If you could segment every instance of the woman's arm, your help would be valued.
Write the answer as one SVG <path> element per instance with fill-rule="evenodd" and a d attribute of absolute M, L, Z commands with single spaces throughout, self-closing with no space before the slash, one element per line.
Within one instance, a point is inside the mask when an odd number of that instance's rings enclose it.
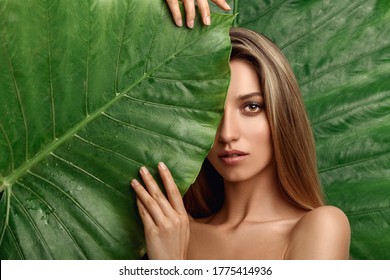
<path fill-rule="evenodd" d="M 315 209 L 309 212 L 298 222 L 293 231 L 290 245 L 287 250 L 285 256 L 286 259 L 299 259 L 312 260 L 319 259 L 323 260 L 328 259 L 349 259 L 350 233 L 350 229 L 349 222 L 345 214 L 338 208 L 331 206 L 324 206 Z"/>
<path fill-rule="evenodd" d="M 194 24 L 195 14 L 195 1 L 196 1 L 202 18 L 202 22 L 206 25 L 211 25 L 210 10 L 208 0 L 181 0 L 184 4 L 185 11 L 186 15 L 186 24 L 189 28 L 193 28 Z M 176 25 L 180 27 L 183 26 L 182 16 L 179 7 L 179 0 L 166 0 Z M 222 9 L 227 11 L 231 9 L 229 5 L 226 2 L 226 0 L 211 0 Z"/>
<path fill-rule="evenodd" d="M 185 259 L 190 235 L 189 226 L 189 217 L 185 209 L 181 196 L 169 170 L 164 163 L 159 163 L 158 168 L 161 177 L 167 193 L 167 197 L 162 193 L 159 187 L 148 170 L 144 166 L 140 170 L 141 177 L 146 187 L 145 189 L 135 178 L 130 182 L 137 195 L 137 204 L 142 221 L 144 225 L 145 237 L 148 255 L 149 259 Z"/>

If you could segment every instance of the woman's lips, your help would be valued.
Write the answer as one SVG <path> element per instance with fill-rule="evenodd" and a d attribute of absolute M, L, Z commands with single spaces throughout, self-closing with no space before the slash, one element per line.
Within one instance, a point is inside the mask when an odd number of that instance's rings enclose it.
<path fill-rule="evenodd" d="M 247 158 L 249 154 L 241 151 L 239 150 L 225 150 L 217 154 L 219 158 L 219 159 L 226 164 L 232 165 L 238 163 Z"/>

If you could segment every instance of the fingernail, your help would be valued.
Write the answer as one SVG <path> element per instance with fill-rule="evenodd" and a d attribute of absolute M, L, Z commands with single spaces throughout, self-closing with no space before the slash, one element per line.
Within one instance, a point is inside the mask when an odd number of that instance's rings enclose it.
<path fill-rule="evenodd" d="M 187 24 L 189 28 L 193 28 L 194 26 L 194 20 L 190 20 Z"/>
<path fill-rule="evenodd" d="M 176 24 L 178 27 L 182 27 L 183 25 L 182 19 L 178 19 L 177 21 L 176 19 Z"/>
<path fill-rule="evenodd" d="M 142 166 L 140 169 L 140 173 L 145 175 L 149 173 L 148 169 L 146 167 Z"/>
<path fill-rule="evenodd" d="M 133 186 L 135 186 L 139 184 L 139 183 L 136 179 L 132 179 L 131 184 Z"/>
<path fill-rule="evenodd" d="M 205 23 L 205 25 L 210 25 L 211 23 L 211 21 L 210 16 L 206 16 L 204 21 Z"/>
<path fill-rule="evenodd" d="M 158 164 L 161 169 L 166 170 L 167 168 L 167 167 L 163 162 L 159 162 L 159 164 Z"/>

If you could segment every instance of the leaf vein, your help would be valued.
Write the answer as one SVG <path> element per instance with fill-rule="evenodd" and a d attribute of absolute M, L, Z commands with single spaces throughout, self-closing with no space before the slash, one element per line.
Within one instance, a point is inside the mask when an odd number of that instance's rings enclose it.
<path fill-rule="evenodd" d="M 380 212 L 386 211 L 390 210 L 390 206 L 386 206 L 388 207 L 377 207 L 368 209 L 353 211 L 347 211 L 346 209 L 345 214 L 348 216 L 355 216 L 369 213 Z"/>
<path fill-rule="evenodd" d="M 41 152 L 37 153 L 32 160 L 28 160 L 22 165 L 13 173 L 7 179 L 10 185 L 15 182 L 33 166 L 52 153 L 55 149 L 75 135 L 78 131 L 86 126 L 86 125 L 100 116 L 109 108 L 119 100 L 132 89 L 147 78 L 152 73 L 156 71 L 163 65 L 174 58 L 176 54 L 182 51 L 192 45 L 206 34 L 211 32 L 213 29 L 206 29 L 206 31 L 193 39 L 185 45 L 175 53 L 168 57 L 149 71 L 140 77 L 126 88 L 119 92 L 118 91 L 118 84 L 119 62 L 120 51 L 122 47 L 123 42 L 121 42 L 118 53 L 117 59 L 116 72 L 115 77 L 116 81 L 114 81 L 116 93 L 114 98 L 103 105 L 71 128 L 60 137 L 46 146 Z M 123 40 L 126 24 L 125 22 L 124 30 L 122 36 L 122 41 Z M 195 146 L 191 144 L 189 145 Z"/>
<path fill-rule="evenodd" d="M 154 29 L 152 38 L 151 38 L 148 50 L 146 57 L 146 61 L 144 67 L 144 73 L 147 73 L 148 65 L 149 58 L 151 53 L 153 44 L 156 37 L 157 31 L 160 24 L 156 24 Z M 163 17 L 160 14 L 159 18 L 161 23 L 161 21 Z"/>
<path fill-rule="evenodd" d="M 192 107 L 181 105 L 180 106 L 173 104 L 167 104 L 154 102 L 147 100 L 139 98 L 136 98 L 132 96 L 130 96 L 126 94 L 124 97 L 136 102 L 141 103 L 146 103 L 149 105 L 157 107 L 166 108 L 171 108 L 179 110 L 188 110 L 202 113 L 206 112 L 207 113 L 215 113 L 215 111 L 207 110 L 200 109 Z"/>
<path fill-rule="evenodd" d="M 341 14 L 346 8 L 350 8 L 351 6 L 351 9 L 347 11 L 347 14 L 358 8 L 362 3 L 359 3 L 354 6 L 348 5 L 346 7 L 342 8 L 336 12 L 335 13 L 331 13 L 329 16 L 312 28 L 307 30 L 299 35 L 293 39 L 284 44 L 285 45 L 280 46 L 280 49 L 284 49 L 290 45 L 297 41 L 303 37 L 307 36 L 306 35 L 311 33 L 332 20 L 334 20 L 335 16 Z"/>
<path fill-rule="evenodd" d="M 89 17 L 88 27 L 87 44 L 86 66 L 85 80 L 84 83 L 85 90 L 84 91 L 85 96 L 84 99 L 84 103 L 85 108 L 84 108 L 86 117 L 87 116 L 89 116 L 89 98 L 88 94 L 89 90 L 89 72 L 90 62 L 91 42 L 91 11 L 92 10 L 88 9 Z"/>
<path fill-rule="evenodd" d="M 388 151 L 386 152 L 372 156 L 361 159 L 356 160 L 347 162 L 343 164 L 338 164 L 340 165 L 333 166 L 326 168 L 321 169 L 320 168 L 319 173 L 323 173 L 337 169 L 357 164 L 364 162 L 373 160 L 387 155 L 388 154 L 390 154 L 390 151 Z"/>
<path fill-rule="evenodd" d="M 115 118 L 106 113 L 101 114 L 116 123 L 120 124 L 127 127 L 139 130 L 145 133 L 154 135 L 160 137 L 166 138 L 174 141 L 175 142 L 184 143 L 182 144 L 188 145 L 199 150 L 203 151 L 207 150 L 205 148 L 197 146 L 198 145 L 189 142 L 185 140 L 175 138 L 165 134 L 160 133 L 160 132 L 149 130 L 134 124 L 131 124 Z"/>
<path fill-rule="evenodd" d="M 70 238 L 74 243 L 76 248 L 81 254 L 84 258 L 84 259 L 88 259 L 87 258 L 85 254 L 81 248 L 78 243 L 70 232 L 67 227 L 59 216 L 53 211 L 51 213 L 61 225 Z M 50 209 L 54 209 L 50 205 L 35 192 L 23 184 L 19 182 L 18 181 L 18 185 L 26 189 L 28 192 L 32 194 L 40 200 L 44 205 Z M 32 175 L 34 174 L 29 173 Z"/>
<path fill-rule="evenodd" d="M 21 259 L 26 260 L 26 256 L 25 256 L 19 243 L 17 240 L 16 236 L 15 235 L 10 227 L 7 228 L 7 229 L 10 234 L 11 237 L 14 245 Z"/>
<path fill-rule="evenodd" d="M 6 210 L 4 221 L 4 225 L 2 229 L 1 230 L 0 241 L 0 245 L 2 244 L 5 233 L 6 230 L 9 225 L 9 218 L 11 206 L 11 188 L 6 188 L 5 191 L 5 193 L 3 193 L 3 196 L 6 196 Z"/>
<path fill-rule="evenodd" d="M 98 229 L 113 240 L 116 241 L 111 235 L 110 233 L 106 231 L 94 217 L 84 208 L 71 196 L 54 183 L 43 177 L 37 174 L 30 171 L 28 173 L 33 176 L 47 183 L 52 186 L 69 199 L 79 210 L 95 224 Z M 56 156 L 52 154 L 52 156 L 53 156 L 61 160 L 63 160 L 61 158 Z"/>
<path fill-rule="evenodd" d="M 150 77 L 156 80 L 160 80 L 170 82 L 176 82 L 180 81 L 182 83 L 186 82 L 203 81 L 207 82 L 212 81 L 224 81 L 229 80 L 230 82 L 230 79 L 196 79 L 182 79 L 178 80 L 173 78 L 165 77 L 161 77 L 154 75 L 150 75 Z"/>
<path fill-rule="evenodd" d="M 238 24 L 241 26 L 243 26 L 254 21 L 255 21 L 260 18 L 271 12 L 273 10 L 282 5 L 287 1 L 283 0 L 276 3 L 272 6 L 271 6 L 263 12 L 258 15 L 255 17 L 245 22 L 241 23 Z M 236 3 L 235 6 L 237 5 Z M 237 2 L 238 4 L 238 1 Z M 236 11 L 236 8 L 235 9 Z"/>
<path fill-rule="evenodd" d="M 51 25 L 49 11 L 50 9 L 49 4 L 50 0 L 46 0 L 46 8 L 47 12 L 46 14 L 47 36 L 47 46 L 48 54 L 49 86 L 49 91 L 51 107 L 52 129 L 52 136 L 53 140 L 56 139 L 56 118 L 55 105 L 54 96 L 53 77 L 52 68 L 51 41 Z"/>
<path fill-rule="evenodd" d="M 141 163 L 137 161 L 127 157 L 121 154 L 109 149 L 99 145 L 89 140 L 84 138 L 77 134 L 76 133 L 75 137 L 87 144 L 115 155 L 122 158 L 140 167 L 145 166 L 144 164 Z M 107 186 L 113 188 L 104 182 L 97 178 L 94 179 L 96 179 L 103 184 Z M 146 167 L 151 170 L 158 171 L 154 168 L 149 166 L 146 166 Z M 119 192 L 120 195 L 124 197 L 122 198 L 128 199 L 128 197 L 123 194 Z M 117 190 L 115 189 L 114 189 L 115 191 Z"/>
<path fill-rule="evenodd" d="M 0 121 L 0 128 L 7 143 L 8 148 L 9 148 L 11 163 L 11 172 L 13 172 L 15 167 L 14 156 L 14 152 L 11 143 L 7 134 L 3 126 Z"/>
<path fill-rule="evenodd" d="M 8 49 L 8 45 L 4 34 L 1 34 L 3 39 L 3 44 L 4 52 L 8 58 L 8 66 L 9 66 L 12 77 L 15 94 L 18 101 L 18 104 L 23 121 L 24 128 L 25 132 L 25 159 L 27 162 L 29 154 L 28 143 L 28 130 L 27 121 L 23 106 L 21 97 L 20 92 L 16 78 L 12 60 Z M 0 10 L 0 15 L 3 23 L 6 29 L 6 21 L 5 21 L 3 13 L 2 14 Z"/>
<path fill-rule="evenodd" d="M 354 106 L 353 110 L 349 108 L 345 109 L 341 109 L 335 110 L 327 114 L 324 114 L 323 116 L 312 122 L 312 126 L 314 127 L 324 122 L 330 121 L 330 120 L 338 118 L 341 116 L 352 115 L 357 116 L 360 111 L 363 110 L 359 107 Z M 378 100 L 370 100 L 370 104 L 379 104 L 384 107 L 389 107 L 385 102 L 381 102 L 383 98 L 381 97 L 376 99 Z"/>
<path fill-rule="evenodd" d="M 370 56 L 378 52 L 380 52 L 390 47 L 390 44 L 383 47 L 378 48 L 366 53 L 364 53 L 350 60 L 340 64 L 334 66 L 329 68 L 325 71 L 299 84 L 301 87 L 319 78 L 324 76 L 329 73 L 335 70 L 340 69 L 353 63 Z M 308 102 L 313 102 L 317 99 L 315 98 L 311 99 L 309 99 Z M 320 98 L 322 98 L 327 95 L 321 95 Z"/>
<path fill-rule="evenodd" d="M 51 153 L 51 155 L 61 161 L 75 169 L 79 170 L 81 172 L 87 176 L 93 179 L 107 187 L 109 190 L 116 194 L 125 199 L 127 199 L 129 198 L 122 193 L 118 191 L 112 186 L 93 175 L 82 168 L 71 162 L 53 153 Z"/>
<path fill-rule="evenodd" d="M 193 39 L 193 40 L 189 42 L 180 49 L 175 52 L 174 52 L 159 64 L 154 67 L 147 72 L 135 82 L 131 85 L 123 90 L 122 92 L 117 95 L 117 99 L 115 99 L 115 101 L 121 97 L 129 92 L 133 88 L 144 80 L 146 79 L 159 69 L 161 66 L 166 64 L 171 60 L 175 58 L 176 56 L 187 48 L 192 45 L 197 41 L 201 39 L 206 34 L 212 31 L 212 29 L 208 29 L 202 34 L 201 35 L 203 36 L 198 36 Z M 104 109 L 100 111 L 104 111 L 106 109 Z M 104 108 L 106 107 L 108 106 L 104 106 Z"/>
<path fill-rule="evenodd" d="M 114 84 L 115 86 L 115 92 L 119 92 L 119 74 L 120 56 L 123 45 L 125 34 L 126 29 L 128 22 L 128 17 L 125 17 L 124 23 L 123 24 L 123 28 L 117 53 L 116 61 L 115 78 Z M 128 1 L 128 5 L 126 14 L 129 15 L 130 15 L 130 6 L 131 6 Z"/>
<path fill-rule="evenodd" d="M 11 194 L 14 198 L 17 204 L 19 204 L 19 205 L 21 209 L 24 213 L 30 224 L 32 228 L 38 237 L 43 247 L 52 260 L 54 258 L 52 254 L 46 241 L 39 230 L 36 224 L 23 205 L 19 200 L 14 194 Z M 17 181 L 16 184 L 19 184 Z"/>

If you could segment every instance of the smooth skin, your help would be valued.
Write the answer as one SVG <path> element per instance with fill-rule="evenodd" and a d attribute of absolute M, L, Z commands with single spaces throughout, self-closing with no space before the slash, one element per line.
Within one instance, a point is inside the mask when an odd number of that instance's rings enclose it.
<path fill-rule="evenodd" d="M 189 217 L 186 211 L 179 191 L 174 181 L 170 172 L 164 163 L 160 162 L 158 165 L 158 169 L 166 190 L 167 198 L 161 191 L 158 185 L 145 167 L 140 168 L 140 174 L 146 186 L 146 190 L 135 178 L 130 182 L 137 195 L 137 204 L 142 221 L 144 225 L 145 237 L 148 255 L 149 259 L 157 259 L 161 260 L 172 259 L 185 259 L 186 257 L 190 233 L 189 224 Z"/>
<path fill-rule="evenodd" d="M 195 11 L 195 1 L 197 5 L 204 25 L 211 25 L 210 9 L 209 5 L 208 0 L 182 0 L 184 5 L 186 22 L 187 27 L 192 28 L 194 27 L 194 22 L 196 14 Z M 179 0 L 166 0 L 167 3 L 170 10 L 175 23 L 179 27 L 183 26 L 183 18 L 181 12 L 179 8 Z M 228 11 L 232 8 L 227 4 L 225 0 L 213 0 L 214 3 L 223 10 Z"/>
<path fill-rule="evenodd" d="M 208 155 L 209 160 L 224 179 L 225 199 L 221 210 L 209 217 L 201 219 L 193 219 L 186 212 L 180 194 L 168 169 L 164 164 L 160 163 L 158 168 L 167 193 L 166 198 L 148 171 L 144 167 L 139 171 L 146 188 L 134 179 L 131 183 L 137 195 L 137 202 L 141 218 L 144 224 L 147 249 L 149 259 L 348 259 L 349 253 L 350 231 L 348 219 L 340 209 L 332 206 L 323 206 L 310 211 L 303 210 L 292 205 L 284 199 L 278 190 L 276 172 L 270 130 L 263 103 L 263 99 L 258 78 L 253 67 L 244 61 L 236 59 L 230 62 L 231 80 L 225 104 L 224 115 L 217 132 L 214 144 Z M 225 151 L 242 151 L 241 155 L 226 156 Z"/>

